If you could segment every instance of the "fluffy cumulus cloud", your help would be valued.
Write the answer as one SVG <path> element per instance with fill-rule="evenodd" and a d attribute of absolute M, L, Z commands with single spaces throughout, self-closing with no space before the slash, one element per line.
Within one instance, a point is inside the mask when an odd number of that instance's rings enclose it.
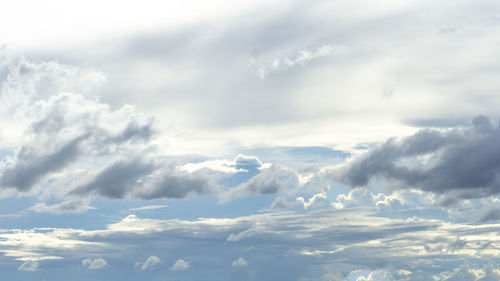
<path fill-rule="evenodd" d="M 101 269 L 107 265 L 108 264 L 105 260 L 101 258 L 98 258 L 93 260 L 91 259 L 86 259 L 82 260 L 82 265 L 88 269 L 91 270 L 96 270 Z"/>
<path fill-rule="evenodd" d="M 296 207 L 300 207 L 305 210 L 322 208 L 330 206 L 330 203 L 325 193 L 318 193 L 313 195 L 308 199 L 301 196 L 296 197 L 294 201 L 289 201 L 282 197 L 277 197 L 272 203 L 270 207 L 271 210 L 287 209 Z"/>
<path fill-rule="evenodd" d="M 247 261 L 243 258 L 241 257 L 236 260 L 232 262 L 232 266 L 235 267 L 246 267 L 247 265 Z"/>
<path fill-rule="evenodd" d="M 178 259 L 171 267 L 170 269 L 174 271 L 181 271 L 186 270 L 190 268 L 190 262 L 183 259 Z"/>
<path fill-rule="evenodd" d="M 144 271 L 144 270 L 151 269 L 156 265 L 162 261 L 156 256 L 151 256 L 146 259 L 146 261 L 141 265 L 140 269 Z"/>
<path fill-rule="evenodd" d="M 382 270 L 372 271 L 368 276 L 361 276 L 356 279 L 356 281 L 395 281 L 396 279 L 392 276 L 391 272 L 386 271 Z"/>
<path fill-rule="evenodd" d="M 144 150 L 153 133 L 154 118 L 136 113 L 132 107 L 128 106 L 115 110 L 84 91 L 73 76 L 78 76 L 75 70 L 56 63 L 42 64 L 31 63 L 21 58 L 17 61 L 11 62 L 6 79 L 3 84 L 1 96 L 2 102 L 8 106 L 2 107 L 8 111 L 13 111 L 25 128 L 19 130 L 23 135 L 13 156 L 6 159 L 0 168 L 0 186 L 4 189 L 8 188 L 23 192 L 29 192 L 53 182 L 64 181 L 62 174 L 73 174 L 77 171 L 90 171 L 108 161 Z M 66 80 L 61 78 L 69 76 Z"/>
<path fill-rule="evenodd" d="M 482 281 L 499 280 L 500 276 L 500 271 L 499 267 L 495 264 L 489 263 L 483 266 L 479 266 L 475 264 L 466 263 L 468 264 L 463 264 L 454 269 L 450 271 L 442 272 L 438 275 L 434 277 L 434 280 L 445 281 L 445 280 L 452 281 L 462 281 L 469 280 L 478 281 Z"/>
<path fill-rule="evenodd" d="M 27 194 L 44 194 L 43 198 L 55 197 L 60 203 L 50 205 L 41 201 L 30 209 L 36 212 L 69 213 L 85 212 L 89 207 L 89 198 L 97 196 L 114 199 L 129 198 L 149 199 L 164 198 L 184 198 L 191 195 L 216 193 L 215 181 L 227 172 L 246 172 L 262 165 L 258 158 L 238 155 L 234 161 L 220 160 L 207 161 L 203 164 L 185 164 L 163 159 L 155 150 L 152 140 L 157 132 L 155 128 L 156 118 L 139 112 L 131 106 L 126 105 L 120 108 L 113 108 L 100 100 L 96 90 L 105 79 L 101 73 L 88 72 L 56 63 L 33 63 L 21 57 L 16 57 L 8 62 L 0 96 L 2 103 L 2 118 L 16 116 L 19 129 L 13 131 L 13 155 L 5 158 L 0 164 L 0 187 L 5 191 L 14 191 Z M 279 189 L 278 182 L 255 178 L 249 185 L 249 189 L 258 193 L 271 193 Z M 81 83 L 89 85 L 83 89 Z"/>
<path fill-rule="evenodd" d="M 339 194 L 336 199 L 337 201 L 332 204 L 335 208 L 341 209 L 345 208 L 366 207 L 375 207 L 380 210 L 392 210 L 408 208 L 428 208 L 434 206 L 440 198 L 431 193 L 418 190 L 394 190 L 391 194 L 379 193 L 376 194 L 371 190 L 367 188 L 355 188 L 347 194 Z"/>
<path fill-rule="evenodd" d="M 106 80 L 102 73 L 82 70 L 53 62 L 47 63 L 33 63 L 17 55 L 8 61 L 1 96 L 3 105 L 1 118 L 8 118 L 13 112 L 20 129 L 14 131 L 12 155 L 5 158 L 0 164 L 0 189 L 9 192 L 37 195 L 44 199 L 53 199 L 50 204 L 46 202 L 38 202 L 29 209 L 38 213 L 81 213 L 90 209 L 91 198 L 100 197 L 111 199 L 135 199 L 184 198 L 194 195 L 214 194 L 218 193 L 221 201 L 252 194 L 274 194 L 284 190 L 298 187 L 298 177 L 295 171 L 278 164 L 264 164 L 255 156 L 237 155 L 234 160 L 214 159 L 194 163 L 168 158 L 159 152 L 153 140 L 160 134 L 156 127 L 157 118 L 142 113 L 131 106 L 113 107 L 102 101 L 97 89 Z M 229 185 L 226 179 L 233 176 Z M 89 84 L 83 89 L 81 84 Z"/>
<path fill-rule="evenodd" d="M 499 193 L 500 150 L 497 144 L 500 140 L 500 128 L 498 124 L 491 122 L 489 118 L 482 116 L 473 118 L 471 125 L 446 130 L 424 129 L 411 136 L 400 139 L 390 139 L 353 160 L 340 174 L 340 180 L 353 187 L 370 185 L 370 180 L 380 178 L 388 181 L 395 188 L 416 188 L 441 194 L 450 193 L 459 198 L 475 198 L 488 196 Z"/>

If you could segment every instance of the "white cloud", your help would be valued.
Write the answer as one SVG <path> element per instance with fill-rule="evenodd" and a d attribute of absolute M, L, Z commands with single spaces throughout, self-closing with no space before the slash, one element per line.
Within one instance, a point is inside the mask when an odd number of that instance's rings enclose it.
<path fill-rule="evenodd" d="M 500 267 L 494 263 L 490 262 L 482 266 L 476 264 L 470 263 L 463 264 L 449 271 L 442 272 L 438 275 L 434 275 L 434 280 L 439 281 L 491 281 L 500 280 Z"/>
<path fill-rule="evenodd" d="M 37 203 L 28 209 L 37 213 L 54 213 L 58 214 L 63 213 L 81 213 L 85 212 L 90 209 L 96 209 L 88 204 L 90 203 L 88 199 L 70 199 L 57 204 L 49 205 L 45 203 Z"/>
<path fill-rule="evenodd" d="M 13 260 L 33 261 L 66 259 L 69 263 L 76 256 L 102 254 L 115 263 L 135 263 L 134 258 L 146 251 L 158 250 L 158 245 L 165 243 L 171 253 L 185 253 L 194 259 L 202 261 L 207 259 L 224 261 L 231 253 L 245 251 L 245 257 L 253 260 L 252 266 L 258 268 L 264 264 L 272 264 L 275 259 L 284 255 L 291 257 L 285 263 L 296 271 L 294 276 L 303 276 L 309 266 L 315 266 L 315 261 L 321 260 L 321 264 L 335 264 L 340 271 L 349 268 L 367 268 L 379 264 L 390 264 L 397 268 L 416 268 L 423 260 L 449 269 L 449 263 L 483 255 L 500 255 L 498 229 L 495 225 L 473 225 L 465 223 L 453 223 L 432 219 L 421 219 L 413 217 L 406 219 L 393 219 L 377 216 L 373 212 L 357 209 L 323 209 L 304 213 L 270 213 L 234 218 L 186 220 L 174 219 L 170 220 L 146 219 L 131 215 L 102 229 L 88 231 L 79 229 L 36 229 L 5 231 L 0 232 L 0 252 Z M 160 262 L 158 257 L 152 256 L 135 267 L 149 269 Z M 187 269 L 191 263 L 185 259 L 179 259 L 170 269 L 175 270 Z M 125 256 L 112 250 L 118 248 L 123 249 L 130 254 Z M 250 245 L 258 245 L 263 248 L 257 254 Z M 227 241 L 231 243 L 231 247 L 219 247 Z M 227 266 L 227 262 L 217 263 L 213 266 Z M 316 276 L 321 276 L 327 272 L 319 271 Z M 445 263 L 441 258 L 443 254 L 447 257 Z M 192 247 L 193 240 L 197 242 L 197 247 Z M 90 265 L 91 259 L 82 263 Z M 426 276 L 432 272 L 425 271 Z M 370 278 L 367 273 L 364 278 Z"/>
<path fill-rule="evenodd" d="M 301 203 L 306 210 L 312 207 L 320 205 L 326 206 L 329 201 L 328 202 L 327 197 L 325 193 L 319 193 L 314 195 L 306 201 L 303 197 L 297 197 L 296 200 Z"/>
<path fill-rule="evenodd" d="M 241 257 L 236 260 L 232 262 L 232 266 L 235 267 L 243 267 L 247 266 L 247 261 L 243 258 Z"/>
<path fill-rule="evenodd" d="M 131 211 L 139 211 L 152 210 L 156 209 L 165 208 L 169 206 L 163 204 L 161 205 L 154 205 L 144 206 L 136 208 L 131 208 L 127 210 Z"/>
<path fill-rule="evenodd" d="M 271 60 L 271 62 L 265 65 L 260 65 L 256 73 L 260 79 L 263 79 L 272 72 L 283 71 L 296 66 L 304 66 L 308 62 L 312 60 L 333 55 L 345 54 L 348 52 L 348 48 L 345 46 L 337 45 L 325 44 L 319 47 L 311 49 L 304 49 L 297 52 L 294 56 L 290 57 L 275 58 Z M 254 65 L 257 62 L 253 62 Z"/>
<path fill-rule="evenodd" d="M 153 268 L 156 264 L 160 263 L 162 261 L 156 256 L 152 256 L 148 257 L 144 263 L 143 265 L 142 263 L 141 270 L 144 270 L 142 271 Z"/>
<path fill-rule="evenodd" d="M 375 207 L 379 210 L 409 208 L 419 209 L 420 208 L 429 208 L 433 206 L 438 199 L 437 196 L 431 193 L 418 190 L 398 190 L 394 191 L 390 194 L 380 193 L 374 194 L 369 188 L 355 188 L 347 194 L 341 194 L 337 196 L 337 202 L 332 203 L 332 206 L 338 209 L 361 207 Z"/>
<path fill-rule="evenodd" d="M 172 265 L 170 269 L 176 271 L 180 271 L 189 269 L 190 265 L 190 262 L 183 259 L 179 259 Z"/>
<path fill-rule="evenodd" d="M 443 272 L 434 278 L 435 280 L 444 281 L 448 280 L 449 281 L 475 281 L 484 276 L 484 271 L 483 273 L 481 269 L 474 265 L 468 264 L 463 264 L 456 268 L 451 271 Z"/>
<path fill-rule="evenodd" d="M 210 170 L 229 174 L 233 174 L 244 170 L 235 168 L 234 161 L 224 160 L 220 159 L 222 160 L 208 160 L 203 162 L 195 163 L 188 163 L 181 167 L 182 170 L 185 170 L 189 172 L 194 172 L 203 169 L 210 169 Z"/>
<path fill-rule="evenodd" d="M 37 271 L 38 269 L 39 263 L 36 261 L 32 260 L 28 260 L 26 261 L 18 267 L 18 270 L 21 271 L 31 271 L 29 272 Z"/>
<path fill-rule="evenodd" d="M 188 163 L 179 168 L 192 173 L 203 169 L 207 169 L 218 172 L 229 174 L 234 174 L 240 172 L 248 172 L 248 169 L 255 169 L 263 166 L 265 164 L 260 161 L 258 157 L 254 156 L 246 156 L 242 154 L 238 154 L 232 161 L 224 159 L 208 160 L 202 162 L 194 163 Z"/>
<path fill-rule="evenodd" d="M 95 270 L 100 269 L 104 267 L 108 264 L 105 260 L 101 258 L 98 258 L 93 260 L 91 259 L 86 259 L 82 260 L 82 265 L 87 268 L 91 270 Z"/>
<path fill-rule="evenodd" d="M 396 281 L 396 280 L 392 275 L 390 272 L 383 270 L 377 270 L 372 272 L 367 276 L 361 276 L 356 279 L 356 281 Z"/>

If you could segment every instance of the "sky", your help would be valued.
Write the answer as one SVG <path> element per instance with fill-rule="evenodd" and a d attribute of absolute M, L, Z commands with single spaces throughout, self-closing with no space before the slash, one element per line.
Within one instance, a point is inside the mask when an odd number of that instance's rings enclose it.
<path fill-rule="evenodd" d="M 103 1 L 22 0 L 3 3 L 0 15 L 0 274 L 4 279 L 33 281 L 86 280 L 219 281 L 401 281 L 422 280 L 477 281 L 500 280 L 500 94 L 500 66 L 497 61 L 500 38 L 500 3 L 493 1 L 366 0 L 212 1 Z"/>

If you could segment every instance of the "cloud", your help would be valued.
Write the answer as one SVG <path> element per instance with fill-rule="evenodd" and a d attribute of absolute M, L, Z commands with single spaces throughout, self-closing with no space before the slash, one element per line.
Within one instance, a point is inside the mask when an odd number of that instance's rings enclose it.
<path fill-rule="evenodd" d="M 272 60 L 269 64 L 259 66 L 256 75 L 261 79 L 263 79 L 272 72 L 283 71 L 298 65 L 303 66 L 310 61 L 316 59 L 333 55 L 345 54 L 349 49 L 345 46 L 326 44 L 321 46 L 310 50 L 306 49 L 300 50 L 297 54 L 290 58 L 286 56 L 281 58 L 276 58 Z"/>
<path fill-rule="evenodd" d="M 171 219 L 167 220 L 142 218 L 132 215 L 110 224 L 101 229 L 91 230 L 60 228 L 52 228 L 0 231 L 0 251 L 14 262 L 18 260 L 51 260 L 53 265 L 59 261 L 76 262 L 75 257 L 100 254 L 102 258 L 115 264 L 133 264 L 137 256 L 145 252 L 158 250 L 158 245 L 164 245 L 163 249 L 170 260 L 180 252 L 203 264 L 210 264 L 215 278 L 220 270 L 235 261 L 226 257 L 245 251 L 245 259 L 252 259 L 252 266 L 264 270 L 255 277 L 269 276 L 264 266 L 290 268 L 285 274 L 288 280 L 292 277 L 318 278 L 328 273 L 328 268 L 335 268 L 345 273 L 361 268 L 379 268 L 389 264 L 391 268 L 410 269 L 419 268 L 423 270 L 420 274 L 431 278 L 436 270 L 421 264 L 423 260 L 447 270 L 453 269 L 450 265 L 475 257 L 479 254 L 493 257 L 499 255 L 498 226 L 445 222 L 440 220 L 411 217 L 400 219 L 393 219 L 379 216 L 372 212 L 360 209 L 323 209 L 299 213 L 290 212 L 278 213 L 266 213 L 235 218 L 212 218 L 192 220 Z M 151 257 L 136 267 L 147 269 L 158 263 L 159 258 Z M 171 268 L 185 268 L 189 260 L 177 261 Z M 128 255 L 113 250 L 118 248 L 127 251 Z M 229 243 L 231 247 L 220 247 Z M 305 275 L 314 272 L 314 275 Z"/>
<path fill-rule="evenodd" d="M 356 188 L 351 190 L 348 194 L 340 194 L 336 197 L 337 202 L 332 203 L 332 206 L 339 209 L 347 208 L 366 207 L 375 207 L 379 210 L 415 209 L 430 208 L 434 207 L 439 199 L 439 197 L 431 193 L 413 189 L 401 190 L 396 190 L 389 194 L 381 193 L 376 194 L 371 190 L 367 188 Z"/>
<path fill-rule="evenodd" d="M 272 203 L 270 207 L 271 210 L 287 209 L 292 208 L 299 206 L 305 210 L 322 208 L 326 207 L 330 207 L 330 203 L 325 193 L 319 193 L 312 195 L 309 199 L 305 199 L 301 196 L 295 198 L 295 201 L 291 202 L 282 197 L 277 197 Z"/>
<path fill-rule="evenodd" d="M 464 127 L 457 127 L 450 130 L 438 130 L 424 129 L 411 136 L 400 139 L 390 139 L 351 161 L 344 170 L 340 172 L 339 179 L 352 187 L 367 186 L 372 178 L 382 178 L 392 183 L 393 188 L 416 188 L 437 193 L 451 193 L 456 198 L 478 198 L 500 193 L 499 185 L 500 181 L 498 175 L 500 171 L 500 150 L 497 144 L 500 140 L 500 127 L 491 123 L 487 117 L 480 116 L 473 118 L 471 126 Z"/>
<path fill-rule="evenodd" d="M 27 271 L 29 272 L 38 271 L 39 262 L 31 260 L 28 260 L 26 261 L 18 267 L 18 270 L 21 271 Z"/>
<path fill-rule="evenodd" d="M 194 194 L 201 195 L 208 194 L 212 194 L 217 191 L 212 179 L 207 175 L 202 172 L 196 172 L 190 173 L 169 165 L 165 165 L 165 167 L 158 169 L 148 182 L 139 188 L 131 192 L 132 196 L 136 198 L 147 199 L 147 200 L 161 198 L 185 198 Z"/>
<path fill-rule="evenodd" d="M 232 262 L 232 266 L 235 267 L 246 267 L 247 265 L 247 261 L 241 257 L 236 260 Z"/>
<path fill-rule="evenodd" d="M 479 213 L 478 222 L 484 223 L 485 222 L 492 222 L 500 220 L 500 208 L 498 207 L 487 207 Z"/>
<path fill-rule="evenodd" d="M 129 105 L 113 108 L 99 99 L 94 86 L 83 87 L 81 83 L 85 82 L 99 87 L 102 83 L 94 74 L 53 62 L 47 63 L 33 63 L 19 57 L 18 61 L 12 60 L 6 70 L 8 74 L 3 84 L 1 97 L 3 104 L 0 118 L 8 115 L 9 111 L 15 111 L 20 122 L 19 137 L 13 141 L 18 146 L 13 156 L 0 163 L 0 188 L 35 195 L 43 192 L 44 198 L 51 197 L 61 200 L 61 203 L 49 206 L 44 203 L 38 203 L 30 209 L 37 212 L 74 213 L 85 211 L 89 204 L 82 204 L 97 196 L 114 199 L 129 198 L 151 199 L 162 198 L 184 198 L 193 194 L 208 194 L 216 192 L 210 174 L 205 171 L 183 171 L 174 160 L 162 160 L 162 156 L 153 147 L 152 140 L 158 133 L 155 127 L 156 118 L 140 113 Z M 50 87 L 43 87 L 46 80 L 50 82 Z M 98 81 L 92 82 L 93 77 Z"/>
<path fill-rule="evenodd" d="M 91 170 L 100 156 L 107 155 L 110 160 L 118 155 L 125 156 L 133 150 L 141 151 L 144 147 L 152 134 L 153 119 L 135 113 L 129 106 L 116 110 L 111 110 L 108 106 L 81 94 L 50 92 L 41 97 L 37 92 L 33 93 L 32 99 L 27 98 L 25 102 L 15 108 L 25 124 L 29 124 L 25 129 L 25 136 L 21 141 L 13 157 L 7 159 L 0 168 L 0 186 L 4 188 L 12 188 L 21 192 L 29 192 L 38 184 L 42 183 L 47 177 L 66 172 L 71 168 L 77 167 L 83 169 Z M 27 85 L 18 85 L 18 88 L 10 89 L 9 93 L 15 97 L 23 97 L 29 94 L 21 87 L 30 85 L 36 88 L 36 81 L 26 81 Z"/>
<path fill-rule="evenodd" d="M 0 185 L 4 187 L 9 187 L 18 189 L 20 191 L 29 191 L 38 180 L 47 174 L 51 172 L 57 171 L 65 166 L 72 161 L 76 159 L 79 154 L 78 144 L 86 137 L 82 136 L 69 141 L 56 148 L 52 153 L 38 156 L 34 155 L 35 151 L 30 151 L 29 148 L 23 147 L 16 156 L 15 162 L 8 162 L 1 171 L 0 178 Z"/>
<path fill-rule="evenodd" d="M 136 208 L 131 208 L 127 210 L 131 211 L 141 211 L 152 210 L 157 209 L 169 207 L 166 205 L 161 204 L 163 205 L 154 205 L 144 206 Z"/>
<path fill-rule="evenodd" d="M 329 202 L 325 193 L 319 193 L 314 195 L 306 201 L 303 197 L 297 197 L 296 200 L 301 203 L 306 210 L 310 208 L 328 205 Z"/>
<path fill-rule="evenodd" d="M 134 159 L 130 160 L 116 162 L 105 168 L 96 175 L 91 182 L 77 188 L 71 193 L 76 194 L 84 194 L 94 192 L 104 197 L 111 198 L 124 198 L 127 192 L 136 188 L 139 179 L 146 175 L 150 174 L 154 169 L 154 164 L 144 162 L 139 159 Z"/>
<path fill-rule="evenodd" d="M 104 267 L 108 264 L 105 260 L 101 258 L 98 258 L 93 260 L 91 259 L 86 259 L 82 260 L 82 265 L 90 270 L 96 270 L 100 269 Z"/>
<path fill-rule="evenodd" d="M 184 259 L 179 259 L 174 263 L 170 269 L 174 271 L 181 271 L 189 269 L 190 265 L 190 262 L 188 261 L 182 260 Z"/>
<path fill-rule="evenodd" d="M 297 205 L 296 202 L 290 202 L 285 199 L 286 198 L 281 197 L 277 197 L 272 203 L 270 207 L 271 210 L 274 210 L 291 208 Z"/>
<path fill-rule="evenodd" d="M 433 276 L 433 279 L 437 281 L 467 281 L 471 280 L 476 281 L 490 281 L 499 280 L 500 276 L 500 267 L 495 263 L 490 261 L 486 263 L 481 265 L 470 263 L 466 263 L 462 264 L 455 268 L 449 271 L 442 272 L 437 275 Z"/>
<path fill-rule="evenodd" d="M 0 214 L 0 220 L 10 219 L 14 219 L 19 217 L 23 215 L 19 213 L 13 213 L 11 214 Z"/>
<path fill-rule="evenodd" d="M 156 264 L 160 263 L 161 261 L 158 257 L 154 256 L 149 256 L 144 263 L 143 265 L 142 263 L 141 270 L 144 270 L 142 271 L 153 268 Z"/>
<path fill-rule="evenodd" d="M 245 169 L 245 167 L 252 169 L 260 167 L 264 164 L 258 157 L 254 156 L 247 156 L 242 154 L 238 154 L 233 161 L 237 169 Z"/>
<path fill-rule="evenodd" d="M 251 194 L 274 194 L 279 192 L 285 188 L 289 190 L 296 188 L 300 185 L 298 175 L 293 170 L 277 164 L 272 164 L 269 166 L 259 168 L 260 172 L 245 182 L 220 194 L 219 197 L 221 202 L 226 202 L 236 197 L 239 197 Z"/>
<path fill-rule="evenodd" d="M 386 271 L 382 270 L 378 270 L 371 272 L 367 277 L 361 276 L 356 279 L 356 281 L 395 281 L 396 279 L 392 276 L 391 272 Z"/>
<path fill-rule="evenodd" d="M 89 205 L 90 204 L 89 200 L 82 199 L 78 198 L 79 199 L 69 199 L 65 201 L 56 204 L 50 205 L 46 205 L 48 204 L 42 202 L 37 203 L 28 209 L 37 213 L 53 213 L 57 214 L 64 213 L 81 213 L 85 212 L 90 209 L 94 208 Z"/>

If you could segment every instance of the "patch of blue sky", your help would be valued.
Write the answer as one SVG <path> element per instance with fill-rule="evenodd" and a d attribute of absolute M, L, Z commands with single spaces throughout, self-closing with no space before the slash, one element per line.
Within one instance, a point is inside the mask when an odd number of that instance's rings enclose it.
<path fill-rule="evenodd" d="M 249 180 L 254 176 L 260 173 L 260 171 L 257 166 L 249 165 L 237 165 L 236 168 L 246 170 L 244 171 L 238 172 L 230 176 L 226 177 L 224 177 L 218 181 L 218 184 L 225 188 L 230 188 L 238 186 L 238 185 L 248 181 Z"/>
<path fill-rule="evenodd" d="M 9 157 L 13 157 L 14 155 L 14 150 L 10 149 L 1 149 L 0 147 L 0 161 L 4 161 Z"/>
<path fill-rule="evenodd" d="M 438 208 L 428 208 L 412 209 L 410 208 L 406 209 L 382 209 L 372 216 L 384 217 L 392 219 L 402 219 L 404 220 L 409 218 L 416 217 L 423 219 L 427 219 L 431 220 L 434 219 L 438 220 L 449 221 L 450 219 L 449 213 L 442 209 Z"/>
<path fill-rule="evenodd" d="M 0 214 L 10 214 L 22 212 L 37 202 L 37 198 L 30 196 L 11 196 L 13 197 L 9 197 L 1 199 L 0 200 Z"/>
<path fill-rule="evenodd" d="M 184 220 L 195 220 L 199 218 L 235 218 L 255 214 L 260 210 L 269 208 L 276 196 L 271 195 L 250 195 L 248 196 L 235 198 L 225 203 L 219 203 L 219 199 L 213 195 L 209 195 L 205 196 L 200 196 L 191 198 L 187 200 L 172 199 L 165 201 L 169 207 L 164 209 L 160 209 L 145 215 L 149 217 L 154 218 L 172 219 L 176 218 Z"/>
<path fill-rule="evenodd" d="M 330 184 L 330 190 L 326 193 L 327 197 L 331 202 L 335 202 L 337 201 L 336 199 L 338 195 L 343 194 L 347 195 L 352 189 L 346 186 L 341 184 L 336 183 L 334 184 Z"/>
<path fill-rule="evenodd" d="M 94 230 L 101 229 L 106 225 L 113 222 L 116 222 L 116 219 L 112 219 L 97 211 L 92 209 L 82 214 L 66 213 L 57 214 L 51 213 L 38 213 L 26 210 L 26 211 L 19 213 L 18 217 L 9 218 L 0 220 L 0 228 L 9 229 L 20 229 L 43 228 L 78 228 L 88 230 Z"/>
<path fill-rule="evenodd" d="M 224 203 L 220 203 L 218 197 L 214 195 L 203 195 L 201 196 L 194 196 L 188 199 L 172 199 L 147 201 L 137 200 L 113 200 L 97 198 L 92 201 L 92 206 L 97 209 L 77 215 L 84 217 L 89 216 L 95 225 L 99 225 L 103 226 L 117 221 L 131 214 L 136 214 L 142 218 L 161 219 L 170 219 L 193 220 L 200 218 L 233 218 L 255 214 L 261 210 L 269 208 L 276 196 L 272 195 L 252 195 L 236 198 Z M 138 212 L 131 209 L 147 206 L 157 206 L 159 205 L 165 205 L 168 207 L 145 210 Z M 56 215 L 61 219 L 65 216 L 62 215 Z M 82 221 L 82 225 L 86 224 Z"/>
<path fill-rule="evenodd" d="M 301 147 L 267 147 L 244 150 L 243 153 L 249 155 L 256 155 L 262 162 L 277 163 L 292 167 L 301 166 L 305 164 L 334 164 L 340 160 L 343 160 L 350 157 L 350 153 L 334 149 L 329 147 L 317 146 L 303 146 Z"/>

